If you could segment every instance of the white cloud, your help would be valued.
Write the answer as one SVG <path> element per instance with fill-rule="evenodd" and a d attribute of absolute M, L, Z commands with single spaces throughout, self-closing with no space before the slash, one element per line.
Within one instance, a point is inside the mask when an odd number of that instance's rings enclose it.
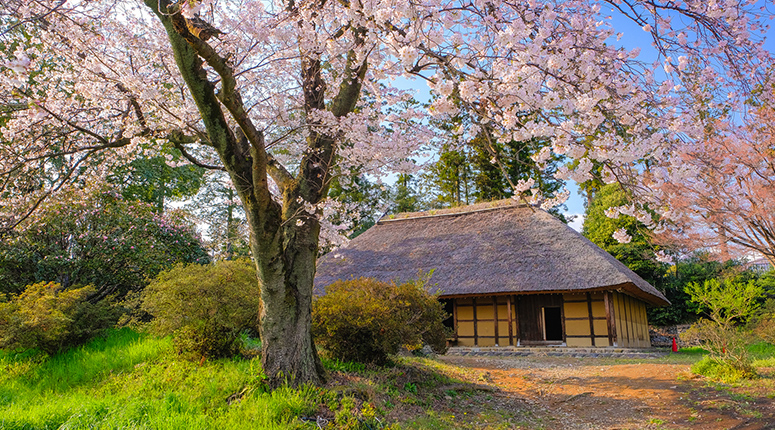
<path fill-rule="evenodd" d="M 574 214 L 568 213 L 567 212 L 566 217 L 575 217 L 568 225 L 576 231 L 581 232 L 585 216 L 583 213 L 578 213 Z"/>

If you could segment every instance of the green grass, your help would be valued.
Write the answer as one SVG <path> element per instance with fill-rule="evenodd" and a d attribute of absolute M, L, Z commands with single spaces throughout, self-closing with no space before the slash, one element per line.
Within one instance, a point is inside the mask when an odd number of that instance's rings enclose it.
<path fill-rule="evenodd" d="M 752 354 L 754 367 L 775 367 L 775 345 L 764 342 L 760 342 L 750 346 L 748 351 Z"/>
<path fill-rule="evenodd" d="M 699 348 L 691 348 L 692 351 L 680 350 L 681 353 L 687 353 L 699 358 L 701 356 L 703 357 L 693 364 L 691 369 L 693 373 L 705 376 L 713 380 L 731 384 L 736 383 L 742 380 L 751 378 L 756 376 L 756 368 L 769 367 L 775 366 L 775 345 L 764 342 L 759 342 L 749 346 L 748 351 L 750 358 L 749 364 L 732 366 L 733 363 L 726 362 L 720 358 L 709 356 L 707 352 Z"/>
<path fill-rule="evenodd" d="M 321 358 L 323 366 L 327 369 L 331 371 L 337 371 L 353 373 L 360 373 L 364 372 L 366 367 L 364 364 L 355 362 L 347 361 L 341 361 L 337 359 L 331 359 L 324 357 Z"/>
<path fill-rule="evenodd" d="M 705 376 L 712 380 L 719 381 L 729 384 L 738 382 L 755 376 L 749 369 L 739 369 L 719 359 L 713 358 L 707 356 L 690 367 L 693 373 Z"/>
<path fill-rule="evenodd" d="M 311 387 L 299 389 L 282 388 L 268 393 L 264 388 L 259 360 L 221 360 L 199 364 L 180 359 L 175 355 L 169 338 L 160 339 L 123 329 L 110 332 L 105 338 L 97 339 L 80 348 L 48 358 L 41 355 L 0 353 L 0 429 L 80 429 L 93 428 L 162 429 L 257 428 L 276 429 L 297 428 L 305 426 L 296 417 L 315 412 L 322 389 Z"/>
<path fill-rule="evenodd" d="M 702 348 L 698 347 L 687 347 L 683 348 L 680 348 L 678 351 L 679 354 L 690 356 L 700 356 L 708 354 L 708 351 Z"/>
<path fill-rule="evenodd" d="M 271 391 L 266 388 L 259 358 L 240 358 L 200 362 L 183 360 L 176 353 L 170 338 L 160 338 L 120 328 L 77 349 L 50 357 L 36 352 L 12 353 L 0 351 L 0 430 L 51 429 L 316 429 L 315 418 L 323 415 L 332 424 L 329 428 L 355 430 L 376 429 L 425 428 L 432 423 L 434 428 L 482 428 L 477 423 L 481 416 L 472 416 L 460 427 L 453 412 L 440 412 L 433 418 L 428 418 L 439 399 L 443 399 L 445 390 L 458 390 L 452 404 L 476 401 L 488 405 L 487 393 L 480 393 L 463 382 L 457 369 L 432 360 L 417 358 L 397 358 L 391 366 L 376 367 L 334 360 L 322 360 L 335 382 L 325 387 L 280 388 Z M 388 424 L 386 417 L 391 413 L 401 419 Z"/>
<path fill-rule="evenodd" d="M 50 357 L 33 352 L 17 354 L 0 351 L 0 430 L 17 429 L 317 429 L 317 425 L 301 418 L 324 416 L 331 424 L 326 428 L 355 430 L 376 429 L 458 429 L 495 430 L 521 428 L 537 429 L 549 426 L 538 416 L 531 415 L 529 409 L 499 408 L 492 392 L 481 388 L 487 380 L 480 371 L 449 365 L 433 359 L 397 356 L 389 367 L 377 367 L 323 358 L 323 364 L 331 374 L 332 383 L 324 387 L 281 388 L 269 392 L 265 386 L 259 358 L 206 361 L 202 364 L 182 359 L 176 354 L 171 340 L 120 329 L 77 349 Z M 705 366 L 700 371 L 707 373 L 725 371 L 705 357 L 706 352 L 698 349 L 682 349 L 680 354 L 670 354 L 653 362 Z M 751 353 L 761 364 L 773 359 L 773 345 L 758 344 L 751 347 Z M 601 365 L 640 361 L 632 359 L 585 359 Z M 248 349 L 255 350 L 259 345 L 254 342 Z"/>

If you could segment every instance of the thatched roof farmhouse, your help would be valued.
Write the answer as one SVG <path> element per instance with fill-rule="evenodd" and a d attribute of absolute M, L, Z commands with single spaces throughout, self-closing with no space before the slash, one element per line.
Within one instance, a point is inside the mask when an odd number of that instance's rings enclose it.
<path fill-rule="evenodd" d="M 382 219 L 376 225 L 353 240 L 347 247 L 320 258 L 315 283 L 318 291 L 336 280 L 366 277 L 399 282 L 417 278 L 418 274 L 432 272 L 430 287 L 445 303 L 452 317 L 450 323 L 455 328 L 457 344 L 466 346 L 513 345 L 620 346 L 645 347 L 650 345 L 645 307 L 670 304 L 660 292 L 606 252 L 545 211 L 506 200 L 440 211 L 397 215 L 390 219 Z"/>

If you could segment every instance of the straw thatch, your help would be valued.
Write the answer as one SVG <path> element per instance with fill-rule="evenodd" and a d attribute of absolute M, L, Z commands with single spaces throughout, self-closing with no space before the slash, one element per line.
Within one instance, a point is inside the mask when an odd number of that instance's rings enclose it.
<path fill-rule="evenodd" d="M 319 260 L 315 282 L 317 293 L 335 280 L 368 277 L 384 281 L 402 282 L 417 278 L 419 273 L 432 272 L 431 289 L 442 297 L 493 294 L 583 292 L 607 290 L 620 290 L 657 306 L 670 304 L 660 292 L 609 254 L 546 212 L 529 206 L 499 202 L 435 212 L 416 213 L 383 220 L 356 238 L 346 247 L 325 255 Z"/>

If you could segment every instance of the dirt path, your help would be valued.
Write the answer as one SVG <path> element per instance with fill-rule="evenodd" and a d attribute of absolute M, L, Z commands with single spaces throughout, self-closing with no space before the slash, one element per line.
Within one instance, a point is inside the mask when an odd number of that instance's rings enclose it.
<path fill-rule="evenodd" d="M 709 383 L 692 375 L 687 364 L 670 364 L 660 360 L 623 364 L 622 360 L 552 357 L 539 358 L 475 357 L 439 357 L 443 362 L 469 368 L 479 373 L 478 379 L 496 385 L 499 389 L 497 395 L 506 405 L 520 400 L 546 429 L 775 429 L 775 369 L 766 369 L 760 379 L 733 386 Z"/>

